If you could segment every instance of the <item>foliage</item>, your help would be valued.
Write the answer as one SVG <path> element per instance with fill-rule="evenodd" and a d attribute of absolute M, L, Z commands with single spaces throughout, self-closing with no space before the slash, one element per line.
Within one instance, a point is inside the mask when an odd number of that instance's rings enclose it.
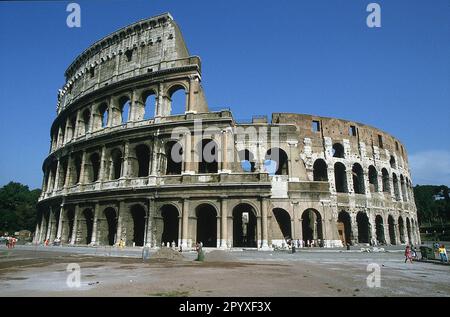
<path fill-rule="evenodd" d="M 19 183 L 11 182 L 1 188 L 0 189 L 0 231 L 5 232 L 13 232 L 25 229 L 27 230 L 34 231 L 36 223 L 36 205 L 41 192 L 40 189 L 29 190 L 28 186 Z"/>
<path fill-rule="evenodd" d="M 449 188 L 443 185 L 439 186 L 427 185 L 422 186 L 418 185 L 414 187 L 415 202 L 418 214 L 419 223 L 432 225 L 450 222 L 450 205 Z"/>

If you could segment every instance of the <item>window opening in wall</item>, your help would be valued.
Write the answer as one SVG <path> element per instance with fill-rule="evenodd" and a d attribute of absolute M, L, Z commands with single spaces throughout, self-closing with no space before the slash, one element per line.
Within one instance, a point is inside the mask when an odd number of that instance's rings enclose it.
<path fill-rule="evenodd" d="M 315 132 L 320 132 L 320 123 L 321 122 L 314 120 L 312 122 L 312 131 Z"/>
<path fill-rule="evenodd" d="M 351 136 L 355 136 L 357 135 L 356 126 L 352 125 L 349 127 L 349 135 Z"/>
<path fill-rule="evenodd" d="M 125 53 L 125 54 L 127 61 L 128 62 L 132 61 L 133 53 L 133 51 L 131 50 L 127 50 Z"/>
<path fill-rule="evenodd" d="M 399 150 L 399 146 L 397 141 L 395 142 L 396 150 L 398 151 Z"/>
<path fill-rule="evenodd" d="M 93 78 L 95 75 L 95 71 L 94 67 L 91 67 L 89 71 L 90 73 L 90 78 Z"/>
<path fill-rule="evenodd" d="M 379 148 L 381 148 L 382 150 L 383 146 L 383 140 L 382 135 L 378 135 L 378 140 Z"/>

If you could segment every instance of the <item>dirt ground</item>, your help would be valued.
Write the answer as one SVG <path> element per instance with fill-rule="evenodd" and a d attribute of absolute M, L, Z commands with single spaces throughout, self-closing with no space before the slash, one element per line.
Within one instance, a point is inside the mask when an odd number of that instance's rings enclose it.
<path fill-rule="evenodd" d="M 195 254 L 187 253 L 175 260 L 168 260 L 163 257 L 152 257 L 147 261 L 133 257 L 109 257 L 86 254 L 51 251 L 36 251 L 17 249 L 11 251 L 1 248 L 0 253 L 0 292 L 2 296 L 193 296 L 238 296 L 381 296 L 450 296 L 450 266 L 427 263 L 403 263 L 403 255 L 399 252 L 386 253 L 300 252 L 294 254 L 250 251 L 236 252 L 212 251 L 208 260 L 208 252 L 204 263 L 195 261 Z M 76 263 L 80 268 L 81 286 L 70 288 L 66 282 L 72 271 L 67 271 L 68 263 Z M 374 271 L 368 271 L 367 266 L 374 262 L 380 269 L 380 287 L 368 287 L 367 278 Z"/>

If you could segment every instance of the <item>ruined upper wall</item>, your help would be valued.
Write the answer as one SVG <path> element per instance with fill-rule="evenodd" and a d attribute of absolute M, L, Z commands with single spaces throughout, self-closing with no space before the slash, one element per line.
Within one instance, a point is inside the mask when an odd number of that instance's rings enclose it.
<path fill-rule="evenodd" d="M 63 88 L 59 90 L 57 110 L 58 113 L 68 105 L 72 103 L 82 96 L 113 83 L 151 72 L 186 66 L 196 63 L 200 67 L 200 60 L 189 58 L 189 53 L 179 28 L 170 14 L 166 13 L 158 16 L 142 20 L 114 32 L 93 44 L 77 57 L 65 72 L 66 82 Z"/>

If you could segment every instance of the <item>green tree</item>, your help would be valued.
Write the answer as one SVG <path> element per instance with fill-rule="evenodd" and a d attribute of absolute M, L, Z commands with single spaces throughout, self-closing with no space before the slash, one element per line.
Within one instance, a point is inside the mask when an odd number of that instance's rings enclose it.
<path fill-rule="evenodd" d="M 15 182 L 11 182 L 1 188 L 0 189 L 0 231 L 12 232 L 24 229 L 32 231 L 35 229 L 36 221 L 36 205 L 41 192 L 40 188 L 30 191 L 28 186 Z"/>

